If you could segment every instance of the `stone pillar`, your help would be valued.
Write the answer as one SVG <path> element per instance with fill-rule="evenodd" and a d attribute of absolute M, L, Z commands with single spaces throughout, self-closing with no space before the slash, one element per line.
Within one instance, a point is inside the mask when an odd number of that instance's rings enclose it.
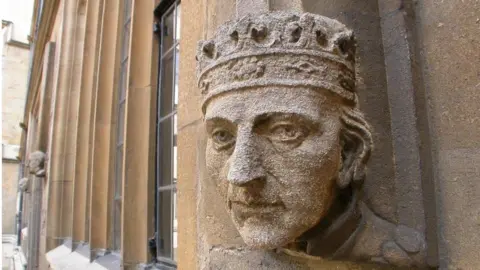
<path fill-rule="evenodd" d="M 41 211 L 42 197 L 43 183 L 45 175 L 45 171 L 44 167 L 45 161 L 45 154 L 39 150 L 30 154 L 28 165 L 30 174 L 32 174 L 32 202 L 33 204 L 28 227 L 28 236 L 29 242 L 28 247 L 29 251 L 28 260 L 28 270 L 34 270 L 39 268 L 39 246 L 41 219 Z"/>
<path fill-rule="evenodd" d="M 99 28 L 97 31 L 98 37 L 98 61 L 97 65 L 98 71 L 97 78 L 94 82 L 94 87 L 92 110 L 91 115 L 93 124 L 89 138 L 89 145 L 94 150 L 89 157 L 91 164 L 91 171 L 89 175 L 89 205 L 90 209 L 89 236 L 89 241 L 94 256 L 104 254 L 109 246 L 109 240 L 111 232 L 111 220 L 110 215 L 112 206 L 110 202 L 113 197 L 110 182 L 112 178 L 110 171 L 114 171 L 111 160 L 114 160 L 113 144 L 111 140 L 111 136 L 104 136 L 104 134 L 111 134 L 114 127 L 111 120 L 114 112 L 112 108 L 115 98 L 116 85 L 115 82 L 115 70 L 110 67 L 115 66 L 116 60 L 116 51 L 111 49 L 117 45 L 116 39 L 119 34 L 118 19 L 120 12 L 118 2 L 113 0 L 99 1 L 99 9 L 101 2 L 105 5 L 101 8 L 105 10 L 98 22 Z M 93 5 L 95 1 L 89 1 L 89 5 Z"/>
<path fill-rule="evenodd" d="M 56 41 L 56 48 L 55 59 L 59 60 L 55 64 L 55 69 L 59 71 L 55 76 L 53 89 L 54 95 L 52 122 L 50 149 L 47 167 L 49 182 L 49 195 L 47 221 L 47 226 L 50 233 L 47 238 L 47 250 L 52 249 L 61 244 L 65 238 L 69 237 L 69 231 L 71 231 L 71 219 L 62 215 L 65 212 L 71 214 L 72 210 L 71 204 L 67 198 L 72 195 L 68 193 L 72 190 L 72 182 L 66 180 L 67 176 L 65 172 L 65 161 L 67 158 L 65 148 L 67 137 L 69 102 L 70 79 L 72 75 L 72 56 L 74 51 L 75 37 L 76 13 L 76 1 L 67 0 L 61 3 L 58 13 L 62 16 L 56 19 L 61 20 L 58 38 Z M 67 208 L 69 212 L 61 210 Z"/>
<path fill-rule="evenodd" d="M 121 228 L 122 234 L 121 244 L 122 260 L 125 269 L 130 269 L 141 263 L 149 261 L 150 257 L 147 244 L 148 239 L 153 235 L 153 222 L 144 222 L 148 220 L 152 221 L 154 198 L 154 167 L 153 158 L 154 148 L 152 136 L 157 128 L 153 120 L 155 112 L 152 108 L 156 99 L 156 84 L 152 82 L 152 71 L 155 67 L 153 53 L 156 49 L 153 45 L 153 31 L 144 31 L 152 26 L 153 20 L 154 1 L 134 1 L 133 5 L 131 30 L 132 29 L 129 57 L 130 61 L 128 72 L 129 76 L 127 83 L 128 87 L 126 93 L 124 162 L 123 166 L 124 170 L 122 198 L 122 224 Z"/>

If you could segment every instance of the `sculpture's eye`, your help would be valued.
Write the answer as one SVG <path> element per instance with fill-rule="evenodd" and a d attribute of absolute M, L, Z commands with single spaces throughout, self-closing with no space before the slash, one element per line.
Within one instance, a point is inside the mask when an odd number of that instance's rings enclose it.
<path fill-rule="evenodd" d="M 281 121 L 283 122 L 276 123 L 271 126 L 269 130 L 269 136 L 271 140 L 276 142 L 291 143 L 295 144 L 301 142 L 306 136 L 306 130 L 300 126 L 290 122 L 285 122 Z"/>
<path fill-rule="evenodd" d="M 221 150 L 226 149 L 230 147 L 234 144 L 235 140 L 235 136 L 227 130 L 223 129 L 216 129 L 212 132 L 211 136 L 217 150 Z"/>

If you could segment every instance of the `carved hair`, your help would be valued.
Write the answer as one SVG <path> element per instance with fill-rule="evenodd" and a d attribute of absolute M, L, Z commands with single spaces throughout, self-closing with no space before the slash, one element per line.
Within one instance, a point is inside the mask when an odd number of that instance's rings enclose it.
<path fill-rule="evenodd" d="M 366 165 L 369 159 L 373 146 L 371 128 L 358 108 L 353 108 L 346 106 L 342 109 L 342 115 L 340 118 L 343 126 L 341 131 L 340 138 L 342 149 L 342 165 L 337 183 L 341 189 L 351 185 L 355 188 L 360 188 L 362 185 L 365 178 L 366 169 Z"/>
<path fill-rule="evenodd" d="M 364 116 L 357 107 L 343 106 L 340 118 L 342 125 L 340 133 L 340 143 L 342 148 L 339 172 L 336 189 L 336 197 L 327 214 L 317 225 L 302 235 L 297 241 L 306 241 L 311 244 L 304 246 L 306 254 L 314 254 L 317 256 L 332 256 L 332 245 L 317 245 L 319 239 L 329 239 L 329 235 L 339 230 L 347 222 L 352 219 L 358 218 L 360 214 L 357 210 L 357 204 L 362 186 L 365 176 L 366 167 L 373 145 L 371 129 Z"/>

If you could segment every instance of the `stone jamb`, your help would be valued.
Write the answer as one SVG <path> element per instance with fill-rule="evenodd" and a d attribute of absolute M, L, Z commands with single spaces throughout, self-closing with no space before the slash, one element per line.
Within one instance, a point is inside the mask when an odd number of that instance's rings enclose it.
<path fill-rule="evenodd" d="M 182 169 L 178 169 L 177 190 L 177 207 L 178 230 L 177 265 L 178 269 L 198 269 L 197 261 L 200 255 L 199 249 L 197 211 L 197 194 L 200 188 L 198 179 L 201 172 L 200 161 L 198 157 L 199 151 L 196 138 L 201 137 L 203 133 L 198 133 L 202 117 L 200 105 L 202 100 L 196 84 L 195 69 L 195 50 L 183 49 L 180 54 L 179 88 L 178 123 L 177 146 L 178 164 Z M 217 2 L 209 3 L 205 1 L 181 1 L 181 13 L 181 48 L 195 48 L 198 40 L 206 37 L 207 29 L 208 8 Z"/>
<path fill-rule="evenodd" d="M 111 214 L 113 187 L 112 188 L 113 176 L 114 144 L 115 140 L 113 135 L 115 120 L 113 103 L 118 85 L 118 72 L 119 62 L 118 57 L 120 40 L 117 39 L 119 31 L 119 17 L 121 13 L 118 2 L 114 0 L 103 1 L 103 11 L 102 18 L 99 20 L 101 27 L 98 31 L 99 47 L 98 63 L 95 68 L 97 76 L 93 83 L 95 89 L 92 107 L 92 123 L 93 125 L 90 136 L 90 145 L 92 150 L 90 158 L 91 162 L 89 177 L 89 205 L 90 209 L 89 236 L 89 241 L 92 251 L 92 258 L 102 253 L 111 247 Z"/>
<path fill-rule="evenodd" d="M 156 130 L 152 120 L 155 116 L 151 109 L 152 100 L 156 100 L 156 88 L 152 87 L 151 79 L 151 73 L 156 63 L 152 57 L 154 36 L 153 32 L 154 14 L 154 1 L 133 1 L 130 43 L 129 66 L 126 96 L 125 145 L 124 164 L 122 218 L 122 257 L 124 267 L 129 268 L 148 261 L 150 257 L 147 244 L 149 239 L 153 234 L 154 170 L 150 152 L 155 150 L 150 139 L 151 133 Z"/>
<path fill-rule="evenodd" d="M 98 22 L 101 17 L 101 1 L 97 0 L 87 2 L 84 48 L 79 53 L 84 57 L 81 78 L 78 118 L 77 139 L 75 152 L 76 156 L 74 198 L 73 235 L 72 237 L 74 242 L 84 242 L 88 241 L 88 224 L 87 226 L 88 200 L 87 195 L 88 191 L 89 153 L 91 150 L 89 143 L 91 113 L 92 97 L 95 88 L 93 83 L 96 60 L 98 56 L 98 37 L 100 26 Z"/>
<path fill-rule="evenodd" d="M 70 31 L 75 27 L 76 15 L 75 3 L 72 1 L 67 1 L 63 4 L 61 14 L 62 26 L 59 35 L 59 53 L 57 56 L 59 60 L 57 79 L 55 83 L 56 93 L 54 112 L 52 121 L 53 125 L 52 140 L 50 155 L 49 169 L 51 188 L 49 203 L 50 215 L 48 219 L 55 231 L 54 239 L 67 237 L 71 236 L 65 233 L 63 212 L 67 212 L 63 209 L 68 207 L 71 213 L 71 208 L 62 200 L 65 192 L 64 188 L 66 184 L 64 171 L 65 149 L 67 125 L 69 93 L 68 92 L 70 86 L 72 53 L 74 45 L 74 31 Z M 52 248 L 58 244 L 52 243 Z"/>
<path fill-rule="evenodd" d="M 28 123 L 28 113 L 31 109 L 34 96 L 32 94 L 34 89 L 38 89 L 38 85 L 41 79 L 41 68 L 43 60 L 43 53 L 47 42 L 49 41 L 50 35 L 55 24 L 57 11 L 59 9 L 61 1 L 59 0 L 54 0 L 50 1 L 45 1 L 42 10 L 42 15 L 39 17 L 39 12 L 34 12 L 32 19 L 31 36 L 35 38 L 35 45 L 31 48 L 33 51 L 33 58 L 30 66 L 30 70 L 25 111 L 23 123 Z M 36 0 L 34 4 L 34 10 L 37 11 L 38 7 L 40 1 Z"/>
<path fill-rule="evenodd" d="M 382 32 L 387 83 L 387 90 L 389 98 L 392 134 L 395 159 L 395 177 L 397 200 L 397 214 L 399 222 L 425 232 L 428 247 L 427 252 L 427 263 L 434 268 L 438 263 L 438 256 L 435 202 L 434 195 L 435 186 L 432 176 L 432 160 L 431 147 L 425 103 L 425 94 L 421 72 L 418 67 L 418 53 L 416 49 L 416 32 L 413 20 L 414 14 L 413 4 L 407 4 L 401 1 L 378 1 L 379 10 Z"/>
<path fill-rule="evenodd" d="M 71 71 L 68 78 L 68 102 L 66 129 L 64 168 L 64 180 L 69 183 L 64 186 L 64 192 L 62 198 L 62 233 L 66 236 L 73 237 L 73 221 L 74 217 L 77 213 L 74 203 L 74 197 L 76 193 L 75 188 L 77 184 L 75 179 L 76 161 L 76 146 L 77 136 L 81 79 L 81 74 L 83 62 L 83 51 L 86 22 L 86 1 L 74 1 L 74 19 L 73 28 L 69 30 L 73 33 L 73 40 L 72 49 L 69 56 L 69 67 Z M 78 239 L 73 239 L 74 248 L 78 243 Z"/>
<path fill-rule="evenodd" d="M 39 121 L 38 128 L 38 133 L 36 145 L 36 149 L 37 149 L 47 154 L 48 148 L 48 139 L 50 127 L 50 113 L 52 101 L 53 76 L 54 68 L 55 42 L 49 42 L 45 48 L 43 77 L 40 101 L 41 100 Z M 38 203 L 38 210 L 42 213 L 41 216 L 39 231 L 39 265 L 40 269 L 44 268 L 46 264 L 44 256 L 47 250 L 46 243 L 47 231 L 46 227 L 48 208 L 47 210 L 49 191 L 48 193 L 49 187 L 48 181 L 42 181 L 41 186 L 42 193 L 40 197 L 42 199 Z M 48 179 L 46 175 L 43 179 L 44 180 Z"/>
<path fill-rule="evenodd" d="M 63 12 L 65 4 L 62 1 L 59 8 L 60 12 L 56 13 L 56 17 L 51 35 L 51 41 L 55 43 L 55 53 L 52 55 L 53 59 L 53 70 L 51 86 L 52 96 L 49 115 L 50 120 L 48 141 L 47 146 L 47 153 L 50 161 L 47 164 L 48 179 L 46 189 L 47 203 L 46 223 L 47 231 L 45 252 L 50 250 L 61 244 L 60 220 L 61 194 L 62 181 L 58 181 L 58 177 L 54 176 L 59 173 L 56 168 L 58 159 L 53 158 L 55 149 L 62 146 L 58 140 L 61 133 L 56 130 L 62 126 L 55 122 L 59 120 L 57 110 L 62 105 L 61 92 L 59 89 L 59 78 L 61 74 L 60 65 L 62 64 L 61 55 L 65 53 L 62 50 L 62 38 L 65 14 Z"/>

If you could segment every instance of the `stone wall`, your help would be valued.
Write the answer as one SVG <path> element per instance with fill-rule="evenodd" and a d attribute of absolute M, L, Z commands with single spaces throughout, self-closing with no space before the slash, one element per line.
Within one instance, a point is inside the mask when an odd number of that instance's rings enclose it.
<path fill-rule="evenodd" d="M 13 163 L 3 162 L 2 167 L 2 230 L 3 234 L 15 234 L 15 222 L 17 198 L 18 165 L 18 163 Z"/>
<path fill-rule="evenodd" d="M 3 49 L 2 58 L 2 80 L 3 78 L 2 87 L 2 133 L 2 143 L 8 144 L 19 145 L 20 143 L 21 128 L 19 127 L 19 123 L 23 120 L 23 116 L 27 86 L 29 55 L 29 49 L 21 47 L 10 45 L 7 43 Z"/>
<path fill-rule="evenodd" d="M 3 220 L 2 228 L 4 233 L 15 234 L 15 218 L 17 191 L 18 173 L 19 167 L 16 158 L 17 153 L 22 131 L 19 124 L 23 119 L 27 81 L 29 57 L 29 49 L 24 47 L 17 46 L 6 43 L 2 52 L 2 144 L 4 144 L 2 180 L 3 194 L 2 200 L 3 206 L 2 212 Z M 14 151 L 4 151 L 6 150 L 16 150 Z"/>
<path fill-rule="evenodd" d="M 478 92 L 480 85 L 480 67 L 475 59 L 480 59 L 478 52 L 480 19 L 480 3 L 476 1 L 424 1 L 312 1 L 306 0 L 302 2 L 306 11 L 337 19 L 355 31 L 358 44 L 357 54 L 358 68 L 357 81 L 360 106 L 373 128 L 375 147 L 370 161 L 366 188 L 366 201 L 379 216 L 391 222 L 408 225 L 425 233 L 428 246 L 428 265 L 442 269 L 479 269 L 475 253 L 480 240 L 477 236 L 479 211 L 480 173 L 477 167 L 480 162 L 478 133 L 480 105 Z M 221 198 L 205 174 L 205 135 L 202 126 L 200 107 L 201 98 L 195 85 L 195 68 L 193 64 L 193 50 L 197 40 L 211 38 L 219 25 L 235 16 L 235 0 L 215 1 L 183 2 L 183 16 L 197 18 L 182 24 L 183 39 L 182 46 L 190 49 L 182 52 L 180 75 L 179 140 L 179 186 L 179 233 L 180 266 L 204 268 L 237 264 L 228 269 L 272 265 L 274 254 L 267 255 L 237 248 L 243 241 L 219 202 Z M 336 269 L 357 269 L 363 266 L 338 263 Z M 197 233 L 197 243 L 191 241 Z M 191 197 L 198 197 L 195 204 Z M 325 264 L 327 270 L 333 266 Z"/>
<path fill-rule="evenodd" d="M 479 269 L 478 248 L 480 244 L 479 226 L 480 222 L 480 139 L 478 135 L 480 131 L 480 60 L 480 46 L 480 1 L 466 1 L 418 1 L 416 16 L 420 57 L 425 89 L 428 99 L 428 114 L 430 133 L 433 144 L 435 190 L 437 205 L 439 240 L 439 257 L 441 269 Z"/>

